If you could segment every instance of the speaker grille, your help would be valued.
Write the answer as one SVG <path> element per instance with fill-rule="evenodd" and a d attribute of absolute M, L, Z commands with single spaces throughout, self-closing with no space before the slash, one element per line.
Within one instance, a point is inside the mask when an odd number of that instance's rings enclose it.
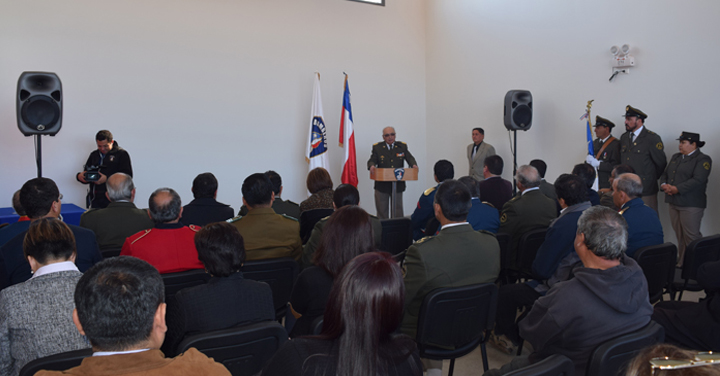
<path fill-rule="evenodd" d="M 513 117 L 513 122 L 523 128 L 530 124 L 532 117 L 532 112 L 531 108 L 527 105 L 518 105 L 514 110 L 512 115 Z"/>
<path fill-rule="evenodd" d="M 54 127 L 60 115 L 60 108 L 57 103 L 47 96 L 37 95 L 29 98 L 22 106 L 21 115 L 27 125 L 39 131 L 46 130 L 50 130 L 49 126 Z"/>

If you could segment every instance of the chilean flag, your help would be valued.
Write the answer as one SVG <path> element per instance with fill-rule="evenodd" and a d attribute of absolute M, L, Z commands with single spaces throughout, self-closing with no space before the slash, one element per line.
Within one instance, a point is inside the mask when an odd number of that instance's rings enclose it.
<path fill-rule="evenodd" d="M 339 145 L 344 148 L 344 158 L 341 177 L 342 184 L 349 184 L 357 187 L 358 183 L 357 166 L 355 142 L 349 87 L 347 74 L 345 74 L 344 92 L 343 99 L 343 104 L 340 127 L 340 134 Z"/>

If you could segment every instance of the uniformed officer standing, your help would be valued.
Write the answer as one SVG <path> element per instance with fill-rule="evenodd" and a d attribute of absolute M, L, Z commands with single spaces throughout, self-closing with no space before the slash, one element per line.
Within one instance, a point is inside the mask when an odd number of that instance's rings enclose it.
<path fill-rule="evenodd" d="M 679 153 L 674 154 L 660 180 L 660 187 L 666 195 L 665 202 L 669 204 L 669 212 L 672 226 L 677 236 L 679 253 L 678 264 L 682 266 L 685 249 L 692 241 L 702 237 L 700 230 L 701 221 L 707 204 L 706 192 L 708 179 L 711 169 L 712 161 L 710 157 L 699 150 L 705 144 L 697 133 L 683 132 L 679 138 Z"/>
<path fill-rule="evenodd" d="M 416 160 L 409 151 L 406 144 L 395 140 L 396 133 L 394 127 L 387 127 L 383 129 L 383 142 L 379 142 L 373 145 L 370 158 L 367 163 L 368 169 L 372 174 L 376 168 L 403 168 L 405 160 L 410 167 L 417 168 Z M 377 215 L 380 219 L 389 218 L 389 208 L 390 198 L 392 191 L 392 182 L 380 182 L 376 181 L 374 184 Z M 395 212 L 397 217 L 404 217 L 402 195 L 405 190 L 405 182 L 397 181 L 396 192 Z"/>
<path fill-rule="evenodd" d="M 612 190 L 609 182 L 609 178 L 613 168 L 620 163 L 620 141 L 610 134 L 615 124 L 609 120 L 596 115 L 595 131 L 597 138 L 593 142 L 594 156 L 587 155 L 586 162 L 598 170 L 598 184 L 600 189 Z"/>
<path fill-rule="evenodd" d="M 631 166 L 637 175 L 641 178 L 643 187 L 642 198 L 643 202 L 657 213 L 658 209 L 657 194 L 659 189 L 657 181 L 665 169 L 667 163 L 663 143 L 660 136 L 644 127 L 644 120 L 648 117 L 645 113 L 629 105 L 626 106 L 625 125 L 627 132 L 621 136 L 621 163 Z"/>

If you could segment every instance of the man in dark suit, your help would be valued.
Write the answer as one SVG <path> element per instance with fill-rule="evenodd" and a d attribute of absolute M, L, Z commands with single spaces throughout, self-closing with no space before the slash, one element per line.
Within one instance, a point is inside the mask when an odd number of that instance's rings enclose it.
<path fill-rule="evenodd" d="M 301 212 L 298 204 L 290 200 L 283 200 L 281 197 L 283 189 L 281 176 L 276 172 L 272 170 L 269 170 L 264 173 L 271 181 L 275 198 L 272 204 L 272 208 L 275 212 L 277 214 L 285 215 L 299 220 Z M 238 214 L 240 216 L 244 216 L 248 214 L 248 209 L 246 205 L 243 205 Z"/>
<path fill-rule="evenodd" d="M 612 128 L 616 125 L 609 120 L 596 115 L 595 132 L 597 137 L 593 142 L 594 156 L 587 155 L 586 162 L 596 168 L 599 182 L 598 183 L 599 189 L 607 189 L 611 188 L 609 181 L 610 175 L 614 167 L 620 164 L 620 141 L 611 135 Z"/>
<path fill-rule="evenodd" d="M 181 222 L 186 225 L 194 224 L 201 227 L 209 223 L 214 222 L 225 221 L 233 217 L 235 211 L 228 205 L 216 201 L 218 186 L 218 182 L 215 176 L 211 173 L 207 172 L 198 175 L 193 181 L 192 191 L 195 199 L 183 207 Z"/>
<path fill-rule="evenodd" d="M 500 225 L 499 218 L 499 211 L 490 205 L 481 201 L 478 186 L 479 182 L 470 176 L 465 176 L 457 180 L 464 184 L 468 189 L 471 195 L 472 199 L 471 198 L 472 205 L 467 217 L 467 221 L 476 231 L 483 230 L 493 233 L 497 233 Z"/>
<path fill-rule="evenodd" d="M 656 212 L 644 203 L 641 197 L 643 190 L 643 185 L 639 176 L 635 174 L 627 173 L 620 175 L 613 180 L 613 198 L 616 206 L 621 208 L 620 213 L 626 220 L 628 227 L 628 237 L 626 254 L 631 257 L 640 248 L 652 245 L 662 244 L 664 240 L 662 226 Z"/>
<path fill-rule="evenodd" d="M 539 189 L 541 179 L 538 172 L 533 166 L 523 165 L 518 168 L 515 178 L 518 189 L 521 192 L 503 206 L 500 218 L 500 227 L 499 232 L 510 234 L 510 242 L 508 248 L 508 268 L 517 270 L 516 260 L 519 241 L 523 234 L 534 230 L 547 228 L 557 216 L 557 211 L 555 202 L 543 194 Z"/>
<path fill-rule="evenodd" d="M 644 127 L 644 120 L 648 117 L 645 113 L 629 105 L 626 106 L 625 123 L 626 132 L 621 137 L 621 163 L 631 166 L 641 180 L 643 188 L 642 195 L 642 201 L 657 213 L 658 209 L 657 196 L 658 190 L 658 180 L 663 173 L 667 163 L 662 140 L 660 136 Z"/>
<path fill-rule="evenodd" d="M 396 135 L 394 127 L 387 127 L 383 129 L 383 141 L 374 144 L 372 148 L 371 155 L 367 163 L 368 170 L 372 173 L 374 173 L 375 168 L 403 168 L 406 161 L 409 167 L 417 168 L 417 164 L 415 159 L 409 151 L 406 143 L 395 140 Z M 390 199 L 392 192 L 392 182 L 380 182 L 376 181 L 374 184 L 377 216 L 382 219 L 390 218 L 389 213 Z M 396 182 L 396 196 L 397 202 L 394 203 L 397 217 L 404 217 L 402 195 L 405 190 L 405 181 Z"/>
<path fill-rule="evenodd" d="M 104 209 L 92 209 L 82 214 L 79 226 L 94 231 L 101 251 L 121 248 L 126 238 L 140 231 L 152 228 L 154 224 L 146 210 L 138 209 L 133 202 L 136 192 L 132 178 L 127 174 L 118 172 L 112 175 L 107 181 L 107 190 L 106 194 L 111 203 Z"/>
<path fill-rule="evenodd" d="M 416 337 L 417 321 L 421 304 L 426 295 L 433 290 L 442 287 L 453 287 L 492 282 L 496 280 L 500 270 L 500 252 L 498 242 L 491 233 L 484 231 L 475 231 L 466 220 L 471 203 L 471 195 L 466 186 L 455 180 L 449 179 L 439 186 L 435 198 L 434 209 L 435 215 L 442 227 L 438 236 L 426 237 L 415 243 L 408 249 L 404 264 L 406 271 L 404 279 L 405 283 L 405 311 L 400 330 L 411 337 Z M 437 374 L 443 363 L 430 361 L 426 363 L 429 375 Z"/>
<path fill-rule="evenodd" d="M 540 191 L 548 197 L 556 201 L 557 201 L 557 196 L 554 185 L 546 180 L 545 177 L 547 169 L 547 164 L 543 160 L 535 159 L 531 161 L 530 160 L 529 165 L 535 167 L 538 171 L 541 178 L 541 182 L 539 187 Z M 558 212 L 560 209 L 558 205 Z"/>
<path fill-rule="evenodd" d="M 60 214 L 62 196 L 53 180 L 46 178 L 36 178 L 28 181 L 24 184 L 20 192 L 20 201 L 30 219 L 35 220 L 47 217 L 58 218 Z M 23 243 L 27 230 L 17 235 L 0 248 L 0 289 L 12 285 L 26 281 L 32 277 L 32 272 L 30 266 L 23 253 Z M 80 271 L 84 272 L 103 258 L 99 251 L 95 236 L 92 231 L 73 225 L 68 225 L 75 237 L 77 250 L 77 256 L 75 262 Z"/>
<path fill-rule="evenodd" d="M 505 352 L 513 354 L 520 339 L 515 321 L 518 309 L 531 306 L 541 296 L 545 295 L 554 284 L 568 279 L 573 266 L 580 261 L 574 251 L 574 241 L 577 228 L 577 222 L 582 212 L 591 206 L 587 198 L 585 182 L 578 176 L 563 173 L 554 184 L 562 210 L 560 216 L 554 220 L 548 229 L 543 243 L 537 252 L 532 268 L 535 279 L 527 282 L 500 286 L 494 334 L 490 341 L 494 346 Z"/>
<path fill-rule="evenodd" d="M 437 187 L 444 181 L 454 177 L 454 168 L 451 162 L 444 160 L 440 160 L 434 164 L 434 178 L 437 184 L 436 186 L 426 189 L 419 199 L 416 208 L 411 216 L 413 236 L 413 240 L 418 240 L 427 235 L 434 235 L 434 231 L 432 234 L 425 234 L 425 228 L 428 222 L 434 218 L 433 202 Z"/>
<path fill-rule="evenodd" d="M 594 184 L 596 177 L 596 173 L 594 168 L 590 164 L 586 163 L 582 163 L 575 165 L 572 171 L 572 174 L 578 176 L 585 182 L 587 191 L 587 195 L 588 199 L 593 206 L 600 205 L 600 198 L 598 192 L 592 188 Z"/>
<path fill-rule="evenodd" d="M 502 174 L 504 163 L 501 157 L 497 155 L 493 155 L 486 158 L 484 163 L 483 174 L 486 179 L 478 183 L 478 188 L 480 192 L 480 198 L 483 202 L 487 202 L 500 211 L 505 203 L 512 198 L 512 183 L 504 179 L 500 175 Z"/>

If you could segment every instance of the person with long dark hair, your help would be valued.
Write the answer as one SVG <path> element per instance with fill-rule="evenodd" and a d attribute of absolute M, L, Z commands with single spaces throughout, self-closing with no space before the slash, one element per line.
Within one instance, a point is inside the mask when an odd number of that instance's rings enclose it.
<path fill-rule="evenodd" d="M 408 375 L 422 375 L 422 368 L 415 342 L 410 337 L 395 334 L 402 318 L 404 299 L 404 285 L 400 268 L 389 253 L 371 252 L 354 257 L 343 269 L 332 288 L 324 316 L 323 330 L 319 336 L 298 338 L 286 342 L 273 357 L 263 371 L 263 376 L 286 375 L 323 375 L 356 376 L 387 375 L 393 376 Z"/>
<path fill-rule="evenodd" d="M 312 324 L 315 319 L 323 314 L 333 282 L 344 266 L 357 255 L 368 252 L 374 251 L 373 231 L 370 216 L 362 208 L 353 205 L 340 208 L 330 216 L 323 230 L 320 245 L 314 255 L 313 264 L 301 272 L 294 286 L 290 301 L 292 307 L 295 313 L 302 315 L 295 324 L 290 334 L 291 337 L 312 334 Z"/>

